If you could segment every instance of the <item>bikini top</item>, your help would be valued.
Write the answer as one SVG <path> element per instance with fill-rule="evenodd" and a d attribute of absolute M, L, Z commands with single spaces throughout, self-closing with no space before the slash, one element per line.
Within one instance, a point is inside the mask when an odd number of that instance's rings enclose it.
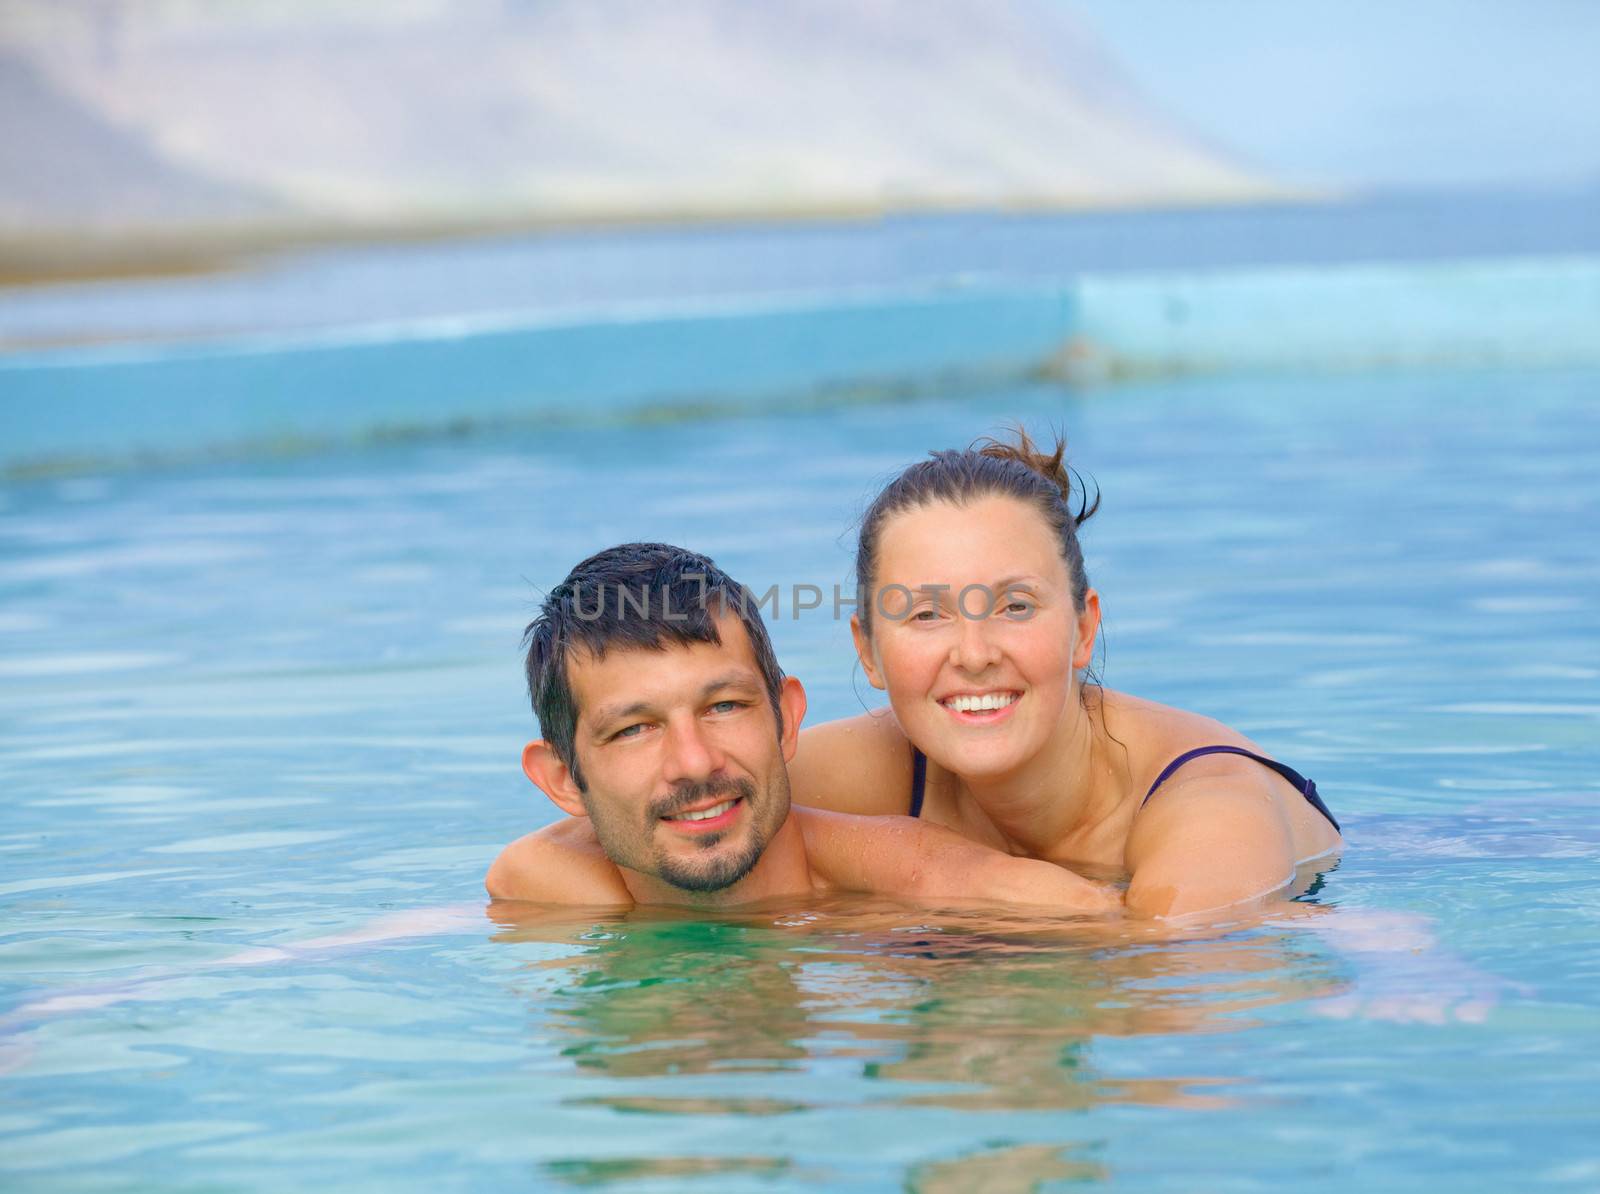
<path fill-rule="evenodd" d="M 1216 754 L 1237 754 L 1253 760 L 1275 771 L 1289 781 L 1315 809 L 1331 823 L 1336 831 L 1341 831 L 1339 824 L 1318 793 L 1314 782 L 1284 764 L 1236 746 L 1224 745 L 1210 745 L 1195 748 L 1180 755 L 1169 763 L 1158 776 L 1141 802 L 1141 808 L 1151 798 L 1165 781 L 1184 764 L 1198 757 Z M 927 762 L 925 755 L 913 746 L 913 776 L 909 816 L 920 817 L 925 793 Z"/>

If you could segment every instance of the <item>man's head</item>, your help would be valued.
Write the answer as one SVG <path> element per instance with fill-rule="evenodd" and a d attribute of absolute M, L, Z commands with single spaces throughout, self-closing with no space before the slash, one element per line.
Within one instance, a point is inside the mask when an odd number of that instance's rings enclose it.
<path fill-rule="evenodd" d="M 566 812 L 590 817 L 606 854 L 617 864 L 689 891 L 719 891 L 746 875 L 788 815 L 789 796 L 785 762 L 793 753 L 805 699 L 797 682 L 783 677 L 750 593 L 703 556 L 662 544 L 626 544 L 589 557 L 550 592 L 525 636 L 529 690 L 544 738 L 524 751 L 524 771 Z"/>

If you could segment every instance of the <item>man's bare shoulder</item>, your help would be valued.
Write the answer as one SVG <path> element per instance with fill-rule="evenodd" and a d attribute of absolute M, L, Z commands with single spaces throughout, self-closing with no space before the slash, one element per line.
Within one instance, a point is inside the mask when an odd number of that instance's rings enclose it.
<path fill-rule="evenodd" d="M 491 866 L 484 882 L 490 896 L 495 899 L 570 904 L 632 904 L 632 899 L 617 867 L 607 858 L 587 818 L 569 817 L 518 839 L 506 847 Z"/>

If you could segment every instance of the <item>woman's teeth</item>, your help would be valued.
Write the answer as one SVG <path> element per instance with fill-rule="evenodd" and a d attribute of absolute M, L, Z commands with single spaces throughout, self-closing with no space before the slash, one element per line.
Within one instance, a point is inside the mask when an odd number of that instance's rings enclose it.
<path fill-rule="evenodd" d="M 962 695 L 949 698 L 942 702 L 953 711 L 965 713 L 996 710 L 1007 707 L 1018 699 L 1017 693 L 991 693 L 980 695 Z"/>
<path fill-rule="evenodd" d="M 688 821 L 698 821 L 710 819 L 721 815 L 733 807 L 738 799 L 732 799 L 705 809 L 682 813 L 668 819 Z"/>

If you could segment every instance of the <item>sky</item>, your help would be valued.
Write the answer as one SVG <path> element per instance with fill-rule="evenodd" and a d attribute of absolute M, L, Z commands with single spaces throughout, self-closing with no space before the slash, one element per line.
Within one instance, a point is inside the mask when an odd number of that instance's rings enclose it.
<path fill-rule="evenodd" d="M 1394 189 L 1453 187 L 1600 188 L 1600 3 L 1595 0 L 1057 0 L 1091 27 L 1147 96 L 1190 129 L 1286 182 L 1318 186 Z"/>

